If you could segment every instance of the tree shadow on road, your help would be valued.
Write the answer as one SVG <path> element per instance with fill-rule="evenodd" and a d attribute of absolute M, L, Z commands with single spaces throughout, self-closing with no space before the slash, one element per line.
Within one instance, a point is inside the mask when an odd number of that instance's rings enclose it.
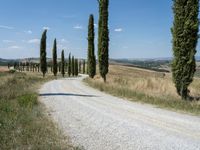
<path fill-rule="evenodd" d="M 42 93 L 38 95 L 42 97 L 47 96 L 71 96 L 84 97 L 97 97 L 99 96 L 91 95 L 78 94 L 68 93 Z"/>

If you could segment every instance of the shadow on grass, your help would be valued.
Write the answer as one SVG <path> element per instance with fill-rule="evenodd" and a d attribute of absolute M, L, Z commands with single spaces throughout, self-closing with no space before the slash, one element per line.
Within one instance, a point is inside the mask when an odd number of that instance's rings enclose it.
<path fill-rule="evenodd" d="M 200 101 L 200 97 L 189 96 L 189 101 Z"/>
<path fill-rule="evenodd" d="M 45 96 L 70 96 L 83 97 L 97 97 L 99 96 L 91 95 L 78 94 L 68 93 L 43 93 L 38 95 L 42 97 Z"/>

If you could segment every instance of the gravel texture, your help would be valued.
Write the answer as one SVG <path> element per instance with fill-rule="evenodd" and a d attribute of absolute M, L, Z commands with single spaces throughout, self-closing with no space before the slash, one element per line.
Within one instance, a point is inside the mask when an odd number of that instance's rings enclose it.
<path fill-rule="evenodd" d="M 40 101 L 46 105 L 49 114 L 65 134 L 70 137 L 74 145 L 82 147 L 87 150 L 144 150 L 148 149 L 155 150 L 200 150 L 200 116 L 192 116 L 169 111 L 154 107 L 150 105 L 136 103 L 117 98 L 98 91 L 87 86 L 82 81 L 83 77 L 80 78 L 76 78 L 55 80 L 47 83 L 40 89 Z"/>

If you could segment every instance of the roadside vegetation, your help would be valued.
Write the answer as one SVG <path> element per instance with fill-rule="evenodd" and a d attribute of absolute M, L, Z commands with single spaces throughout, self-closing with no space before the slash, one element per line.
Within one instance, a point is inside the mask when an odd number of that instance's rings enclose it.
<path fill-rule="evenodd" d="M 180 96 L 176 92 L 174 84 L 172 80 L 171 74 L 151 71 L 137 68 L 114 65 L 112 65 L 108 68 L 110 68 L 107 80 L 107 84 L 103 82 L 99 75 L 98 75 L 93 79 L 88 78 L 84 81 L 91 86 L 107 93 L 124 98 L 126 98 L 129 100 L 142 102 L 155 105 L 158 107 L 166 108 L 178 111 L 190 113 L 198 115 L 200 114 L 200 101 L 182 101 Z M 193 83 L 189 86 L 190 95 L 196 97 L 196 98 L 200 97 L 200 78 L 195 78 Z"/>
<path fill-rule="evenodd" d="M 0 73 L 0 133 L 0 149 L 39 149 L 43 150 L 50 149 L 75 149 L 74 147 L 70 146 L 68 138 L 63 136 L 53 123 L 47 116 L 44 110 L 44 106 L 38 101 L 38 95 L 36 90 L 40 85 L 40 84 L 53 78 L 51 74 L 51 78 L 48 74 L 46 79 L 42 79 L 42 75 L 35 73 L 27 73 L 29 74 L 21 73 L 7 73 L 3 72 L 5 73 Z"/>

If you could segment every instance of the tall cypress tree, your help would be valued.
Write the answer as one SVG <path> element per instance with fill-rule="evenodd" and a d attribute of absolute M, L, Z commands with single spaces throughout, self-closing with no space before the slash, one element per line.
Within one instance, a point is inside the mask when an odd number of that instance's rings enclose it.
<path fill-rule="evenodd" d="M 106 76 L 108 72 L 109 62 L 109 34 L 108 23 L 109 11 L 108 13 L 109 0 L 99 0 L 99 35 L 98 46 L 99 68 L 100 74 L 104 80 L 105 83 L 106 81 Z"/>
<path fill-rule="evenodd" d="M 68 75 L 70 78 L 71 74 L 71 53 L 69 54 L 68 63 Z"/>
<path fill-rule="evenodd" d="M 53 65 L 52 63 L 53 66 L 52 67 L 54 75 L 55 76 L 56 76 L 58 71 L 57 67 L 58 69 L 57 64 L 57 42 L 55 38 L 54 42 L 53 47 L 52 53 L 53 51 Z"/>
<path fill-rule="evenodd" d="M 96 63 L 95 52 L 94 39 L 95 35 L 94 30 L 94 18 L 92 14 L 91 14 L 89 18 L 88 31 L 88 62 L 87 60 L 88 64 L 87 62 L 88 65 L 87 66 L 89 77 L 94 78 L 94 77 L 96 73 Z"/>
<path fill-rule="evenodd" d="M 79 60 L 79 73 L 81 73 L 81 60 Z"/>
<path fill-rule="evenodd" d="M 58 65 L 58 71 L 61 72 L 61 62 L 59 62 Z"/>
<path fill-rule="evenodd" d="M 44 32 L 43 32 L 40 44 L 40 67 L 42 74 L 43 72 L 43 76 L 44 78 L 47 71 L 47 67 L 46 54 L 46 43 L 47 35 L 46 37 L 47 31 L 48 30 L 44 30 Z"/>
<path fill-rule="evenodd" d="M 72 60 L 71 65 L 72 76 L 76 75 L 75 74 L 75 63 L 74 56 L 72 56 Z"/>
<path fill-rule="evenodd" d="M 65 67 L 65 72 L 69 71 L 68 70 L 68 62 L 66 60 Z"/>
<path fill-rule="evenodd" d="M 78 59 L 75 59 L 75 76 L 78 76 Z"/>
<path fill-rule="evenodd" d="M 198 18 L 199 6 L 199 0 L 174 0 L 174 5 L 173 9 L 174 13 L 174 24 L 172 29 L 173 41 L 173 50 L 174 58 L 172 64 L 173 80 L 175 84 L 177 91 L 178 94 L 185 100 L 189 98 L 189 92 L 188 87 L 191 83 L 193 81 L 193 77 L 196 70 L 196 63 L 195 58 L 197 42 L 198 42 L 198 30 L 199 22 Z"/>
<path fill-rule="evenodd" d="M 65 61 L 64 50 L 62 50 L 61 57 L 61 73 L 64 78 L 65 72 Z"/>
<path fill-rule="evenodd" d="M 83 74 L 85 74 L 85 60 L 83 60 Z"/>

